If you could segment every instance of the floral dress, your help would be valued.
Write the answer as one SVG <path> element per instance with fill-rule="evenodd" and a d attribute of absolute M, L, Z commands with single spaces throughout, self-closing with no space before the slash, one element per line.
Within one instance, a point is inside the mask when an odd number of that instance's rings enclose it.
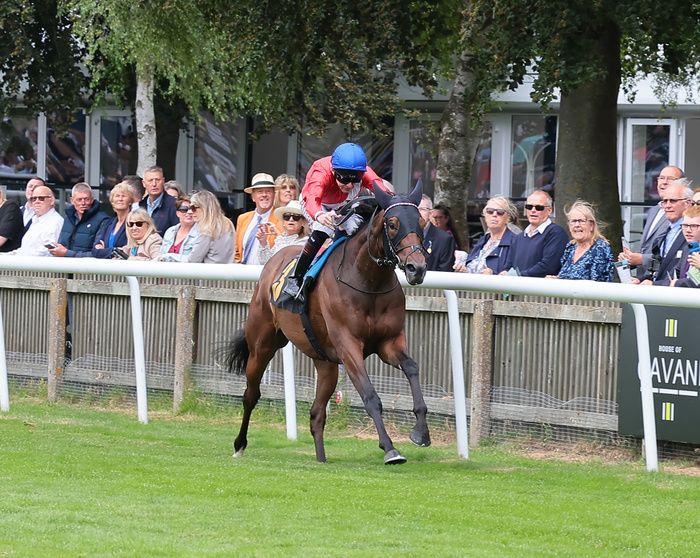
<path fill-rule="evenodd" d="M 576 241 L 571 241 L 566 247 L 561 260 L 562 266 L 558 276 L 560 279 L 591 280 L 605 282 L 610 282 L 613 278 L 613 256 L 611 248 L 608 242 L 602 239 L 598 239 L 594 243 L 576 262 L 573 261 L 576 245 Z"/>

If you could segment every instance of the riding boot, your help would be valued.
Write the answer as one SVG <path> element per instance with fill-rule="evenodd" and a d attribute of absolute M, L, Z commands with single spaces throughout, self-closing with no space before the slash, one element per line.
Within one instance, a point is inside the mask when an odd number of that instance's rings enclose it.
<path fill-rule="evenodd" d="M 293 272 L 286 280 L 283 292 L 302 302 L 303 292 L 302 286 L 304 277 L 320 248 L 328 237 L 326 233 L 322 231 L 313 231 L 303 248 Z"/>

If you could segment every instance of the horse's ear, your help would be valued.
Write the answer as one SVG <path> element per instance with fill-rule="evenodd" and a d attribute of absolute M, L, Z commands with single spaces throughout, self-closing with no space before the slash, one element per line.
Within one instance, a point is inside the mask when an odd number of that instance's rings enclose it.
<path fill-rule="evenodd" d="M 423 193 L 422 181 L 418 181 L 414 189 L 409 196 L 409 201 L 418 206 L 421 201 Z"/>
<path fill-rule="evenodd" d="M 379 204 L 382 209 L 386 209 L 390 204 L 391 200 L 391 196 L 388 194 L 379 186 L 377 181 L 373 181 L 372 185 L 374 194 Z"/>

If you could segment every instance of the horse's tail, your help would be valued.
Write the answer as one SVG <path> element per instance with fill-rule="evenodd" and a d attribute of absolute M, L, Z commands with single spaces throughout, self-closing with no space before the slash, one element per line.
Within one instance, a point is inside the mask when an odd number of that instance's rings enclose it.
<path fill-rule="evenodd" d="M 224 349 L 224 362 L 229 371 L 241 375 L 245 373 L 249 354 L 249 348 L 245 336 L 244 330 L 240 329 L 235 335 L 227 344 Z"/>

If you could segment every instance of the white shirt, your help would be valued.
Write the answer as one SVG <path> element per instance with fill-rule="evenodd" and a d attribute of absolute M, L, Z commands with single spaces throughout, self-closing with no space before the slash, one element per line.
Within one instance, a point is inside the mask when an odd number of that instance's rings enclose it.
<path fill-rule="evenodd" d="M 64 220 L 53 207 L 47 213 L 41 216 L 35 215 L 32 219 L 32 224 L 23 237 L 20 248 L 11 253 L 24 256 L 51 256 L 44 244 L 49 242 L 56 243 L 58 239 L 63 225 Z"/>
<path fill-rule="evenodd" d="M 35 214 L 35 212 L 28 199 L 26 203 L 22 209 L 24 226 L 26 226 L 29 221 L 31 221 Z"/>
<path fill-rule="evenodd" d="M 250 235 L 256 236 L 259 224 L 267 223 L 272 212 L 272 208 L 263 214 L 256 213 L 249 223 L 243 238 L 243 246 L 244 248 Z M 245 264 L 260 264 L 259 252 L 261 247 L 260 243 L 256 238 L 253 242 L 250 254 Z M 258 222 L 258 217 L 261 220 Z"/>
<path fill-rule="evenodd" d="M 528 225 L 524 231 L 524 234 L 531 237 L 538 233 L 543 234 L 546 229 L 552 222 L 550 218 L 548 218 L 542 223 L 533 230 L 532 225 Z"/>

